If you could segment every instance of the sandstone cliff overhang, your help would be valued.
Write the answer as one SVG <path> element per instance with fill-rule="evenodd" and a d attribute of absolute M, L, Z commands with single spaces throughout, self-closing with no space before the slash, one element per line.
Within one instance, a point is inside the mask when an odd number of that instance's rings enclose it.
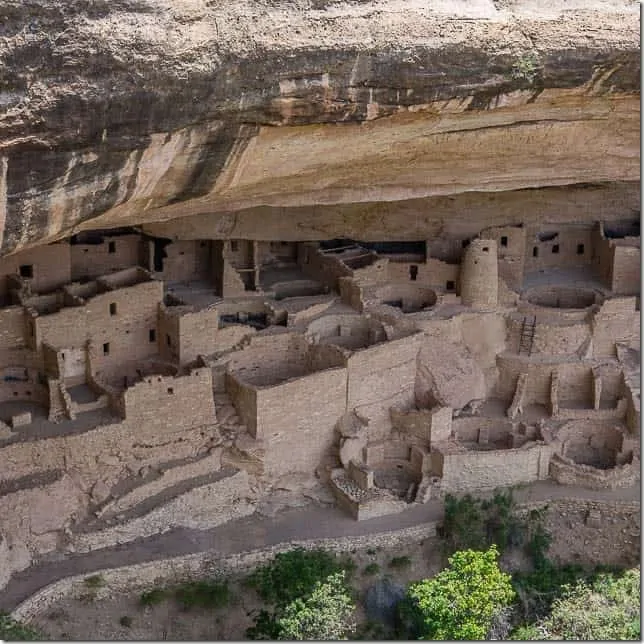
<path fill-rule="evenodd" d="M 525 0 L 430 1 L 373 0 L 369 2 L 318 0 L 291 2 L 245 0 L 69 0 L 8 0 L 0 8 L 0 66 L 0 227 L 3 253 L 65 236 L 76 229 L 147 224 L 184 218 L 188 236 L 258 236 L 257 216 L 283 228 L 280 239 L 333 237 L 342 226 L 377 229 L 378 223 L 418 209 L 435 212 L 437 222 L 471 213 L 466 193 L 515 194 L 522 190 L 545 190 L 553 208 L 562 201 L 557 190 L 593 186 L 602 208 L 627 214 L 639 208 L 639 12 L 637 4 L 623 0 L 583 3 Z M 318 208 L 312 218 L 323 226 L 298 229 L 301 209 Z M 180 234 L 152 226 L 150 233 Z"/>

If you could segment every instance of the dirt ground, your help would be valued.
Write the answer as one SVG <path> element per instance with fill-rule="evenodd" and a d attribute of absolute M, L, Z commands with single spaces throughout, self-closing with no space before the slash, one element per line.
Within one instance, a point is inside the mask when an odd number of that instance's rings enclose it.
<path fill-rule="evenodd" d="M 243 576 L 230 580 L 232 600 L 228 606 L 219 610 L 195 609 L 186 612 L 171 598 L 155 606 L 141 606 L 138 593 L 97 600 L 91 599 L 92 593 L 88 591 L 63 599 L 34 621 L 33 625 L 52 638 L 64 640 L 210 640 L 239 640 L 245 638 L 245 630 L 253 624 L 253 617 L 265 605 L 253 590 L 243 586 Z M 442 567 L 440 544 L 437 540 L 427 540 L 394 552 L 388 552 L 382 549 L 371 549 L 346 553 L 356 565 L 352 580 L 359 602 L 369 586 L 380 577 L 387 575 L 397 583 L 406 586 L 409 582 L 435 575 Z M 411 563 L 401 568 L 391 567 L 389 562 L 397 556 L 409 556 Z M 365 568 L 372 563 L 378 564 L 380 570 L 374 574 L 365 574 Z M 363 608 L 359 605 L 354 619 L 359 623 L 365 620 Z M 120 620 L 127 616 L 132 620 L 129 627 L 121 625 Z"/>
<path fill-rule="evenodd" d="M 245 630 L 253 624 L 253 617 L 264 605 L 254 591 L 242 585 L 243 577 L 230 580 L 232 600 L 228 606 L 219 610 L 193 609 L 186 612 L 171 598 L 155 606 L 141 607 L 138 593 L 120 595 L 99 600 L 91 599 L 91 591 L 63 599 L 34 621 L 33 625 L 53 639 L 84 640 L 238 640 L 244 638 Z M 561 563 L 636 565 L 640 557 L 640 539 L 639 518 L 637 514 L 615 513 L 604 518 L 600 527 L 587 526 L 584 512 L 560 511 L 553 506 L 546 515 L 546 527 L 554 537 L 549 553 L 552 559 Z M 366 619 L 361 603 L 367 589 L 374 581 L 387 575 L 395 582 L 405 586 L 412 581 L 434 576 L 445 564 L 439 539 L 428 539 L 397 550 L 371 549 L 347 552 L 355 564 L 352 584 L 357 592 L 358 604 L 354 620 L 359 624 L 364 623 Z M 526 567 L 527 561 L 519 552 L 504 554 L 501 563 L 504 568 L 511 571 Z M 390 563 L 393 557 L 409 556 L 410 564 L 401 568 L 391 568 Z M 373 562 L 379 566 L 378 571 L 368 575 L 364 569 Z M 131 620 L 129 627 L 120 624 L 124 616 Z"/>

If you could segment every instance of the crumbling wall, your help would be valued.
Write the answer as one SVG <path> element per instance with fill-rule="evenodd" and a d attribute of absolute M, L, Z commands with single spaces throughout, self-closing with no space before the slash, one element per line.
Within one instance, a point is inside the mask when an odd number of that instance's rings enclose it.
<path fill-rule="evenodd" d="M 26 337 L 25 339 L 27 322 L 23 308 L 18 306 L 12 307 L 0 308 L 0 367 L 19 365 L 25 364 L 26 360 L 25 354 L 27 350 Z"/>
<path fill-rule="evenodd" d="M 635 485 L 640 478 L 640 462 L 636 461 L 605 470 L 582 464 L 577 464 L 571 459 L 559 454 L 554 454 L 550 463 L 549 469 L 550 477 L 562 485 L 572 485 L 595 490 L 628 487 Z"/>
<path fill-rule="evenodd" d="M 32 291 L 36 293 L 53 290 L 71 281 L 71 272 L 70 249 L 69 244 L 65 242 L 45 245 L 23 251 L 13 255 L 6 256 L 0 259 L 0 297 L 5 298 L 8 294 L 7 290 L 8 284 L 7 275 L 20 275 L 29 280 Z"/>
<path fill-rule="evenodd" d="M 532 345 L 531 354 L 560 355 L 574 355 L 581 351 L 591 337 L 590 325 L 586 322 L 560 324 L 555 322 L 548 322 L 544 316 L 539 316 L 535 327 Z M 518 354 L 520 342 L 523 317 L 508 317 L 508 349 Z"/>
<path fill-rule="evenodd" d="M 330 289 L 337 290 L 339 277 L 352 277 L 352 271 L 340 260 L 338 256 L 332 253 L 325 254 L 311 244 L 301 244 L 298 251 L 298 264 L 305 275 L 310 278 L 325 285 Z"/>
<path fill-rule="evenodd" d="M 635 297 L 619 297 L 606 300 L 595 314 L 591 323 L 593 343 L 593 356 L 598 357 L 609 357 L 613 358 L 617 356 L 615 344 L 619 342 L 631 347 L 639 349 L 640 345 L 640 313 L 637 309 Z"/>

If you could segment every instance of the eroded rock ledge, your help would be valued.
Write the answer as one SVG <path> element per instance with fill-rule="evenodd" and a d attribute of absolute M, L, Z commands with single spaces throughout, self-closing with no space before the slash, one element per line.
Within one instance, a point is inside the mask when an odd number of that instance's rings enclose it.
<path fill-rule="evenodd" d="M 639 209 L 639 27 L 637 3 L 622 1 L 584 3 L 523 1 L 432 2 L 308 0 L 300 2 L 175 0 L 76 0 L 68 2 L 12 0 L 0 7 L 0 156 L 0 224 L 3 254 L 56 239 L 82 228 L 145 225 L 149 232 L 175 237 L 315 239 L 362 234 L 361 238 L 426 238 L 426 231 L 466 225 L 473 219 L 511 222 L 518 203 L 570 221 L 593 210 L 593 219 L 624 218 Z"/>

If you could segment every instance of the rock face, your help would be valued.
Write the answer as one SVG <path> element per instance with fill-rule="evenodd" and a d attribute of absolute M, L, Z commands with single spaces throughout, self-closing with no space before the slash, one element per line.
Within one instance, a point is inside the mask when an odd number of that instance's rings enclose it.
<path fill-rule="evenodd" d="M 559 220 L 623 218 L 639 211 L 639 28 L 637 4 L 623 0 L 580 2 L 521 0 L 432 1 L 250 0 L 5 0 L 0 8 L 0 222 L 1 253 L 44 243 L 81 229 L 138 225 L 152 234 L 183 238 L 314 239 L 342 237 L 421 239 L 450 227 L 466 230 L 471 220 L 512 223 L 528 205 L 538 216 Z"/>

